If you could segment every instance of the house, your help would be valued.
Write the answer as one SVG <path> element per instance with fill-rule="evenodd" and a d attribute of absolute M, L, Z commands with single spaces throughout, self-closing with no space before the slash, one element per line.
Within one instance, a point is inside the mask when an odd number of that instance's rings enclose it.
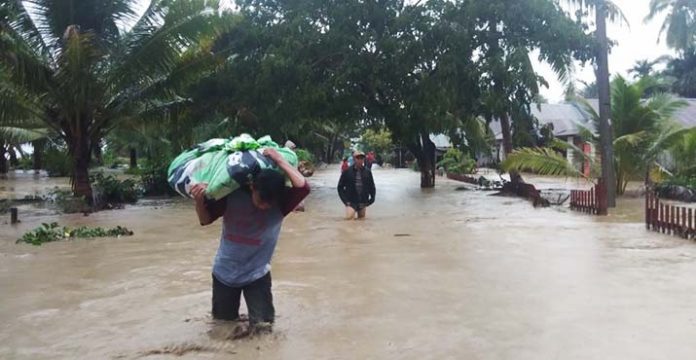
<path fill-rule="evenodd" d="M 583 140 L 581 134 L 586 131 L 595 132 L 594 126 L 588 115 L 583 111 L 579 105 L 568 103 L 561 103 L 559 104 L 533 104 L 531 107 L 531 114 L 538 120 L 539 128 L 548 127 L 552 130 L 554 137 L 571 144 L 580 149 L 588 155 L 593 155 L 595 151 L 594 146 L 590 143 Z M 495 146 L 493 150 L 494 159 L 501 162 L 505 157 L 502 144 L 503 138 L 501 127 L 499 121 L 494 121 L 490 123 L 490 128 L 495 138 Z M 585 173 L 589 173 L 589 163 L 576 158 L 574 151 L 565 151 L 565 155 L 568 161 L 577 165 L 579 169 Z"/>
<path fill-rule="evenodd" d="M 587 129 L 597 136 L 597 132 L 590 115 L 581 105 L 570 103 L 561 103 L 559 104 L 533 104 L 531 108 L 532 115 L 538 120 L 540 128 L 546 126 L 550 126 L 556 138 L 570 143 L 583 150 L 586 154 L 594 156 L 596 150 L 592 144 L 582 140 L 581 134 Z M 675 121 L 686 127 L 696 127 L 696 99 L 681 99 L 686 102 L 687 106 L 677 111 L 674 117 Z M 494 159 L 500 161 L 504 159 L 504 153 L 502 147 L 502 133 L 499 121 L 493 121 L 489 126 L 496 139 L 496 144 L 494 148 Z M 584 173 L 588 174 L 589 164 L 576 159 L 573 151 L 566 151 L 565 155 L 569 162 L 576 164 Z M 599 103 L 597 99 L 587 99 L 589 105 L 598 113 Z"/>

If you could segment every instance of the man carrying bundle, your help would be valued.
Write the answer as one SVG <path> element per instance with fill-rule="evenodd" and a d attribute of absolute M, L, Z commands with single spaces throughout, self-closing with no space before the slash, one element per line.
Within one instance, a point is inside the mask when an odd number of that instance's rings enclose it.
<path fill-rule="evenodd" d="M 219 218 L 223 217 L 223 228 L 219 247 L 214 262 L 212 274 L 213 281 L 212 314 L 215 319 L 226 320 L 239 320 L 240 298 L 242 294 L 248 307 L 250 327 L 252 333 L 271 329 L 275 313 L 272 299 L 271 286 L 271 259 L 277 243 L 283 219 L 309 194 L 309 184 L 296 167 L 288 163 L 275 149 L 269 148 L 264 151 L 264 155 L 273 160 L 286 176 L 272 169 L 264 169 L 254 176 L 250 184 L 237 190 L 220 200 L 211 202 L 205 198 L 206 184 L 196 184 L 190 189 L 196 205 L 196 211 L 201 225 L 209 225 Z M 292 188 L 285 188 L 285 176 L 289 177 Z"/>

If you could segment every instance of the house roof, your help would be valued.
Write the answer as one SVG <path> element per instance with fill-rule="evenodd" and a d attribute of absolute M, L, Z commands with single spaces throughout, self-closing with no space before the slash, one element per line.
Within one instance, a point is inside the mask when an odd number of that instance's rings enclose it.
<path fill-rule="evenodd" d="M 593 123 L 590 119 L 590 115 L 579 105 L 568 103 L 563 103 L 559 104 L 541 104 L 539 108 L 535 103 L 531 106 L 531 112 L 538 120 L 540 125 L 553 124 L 555 136 L 571 136 L 580 135 L 580 128 L 585 128 L 595 131 Z M 675 120 L 686 127 L 696 127 L 696 99 L 680 99 L 687 102 L 687 106 L 677 111 L 674 117 Z M 502 140 L 502 133 L 499 121 L 495 120 L 490 125 L 491 130 L 495 136 L 496 140 Z M 599 103 L 598 99 L 587 99 L 587 103 L 598 113 Z"/>
<path fill-rule="evenodd" d="M 568 103 L 562 103 L 560 104 L 533 104 L 531 108 L 531 112 L 534 117 L 538 119 L 540 125 L 553 124 L 553 132 L 555 136 L 570 136 L 579 135 L 581 128 L 594 129 L 587 116 L 576 105 Z M 497 140 L 502 140 L 502 132 L 500 122 L 496 120 L 490 123 L 490 127 Z"/>
<path fill-rule="evenodd" d="M 447 135 L 441 134 L 430 134 L 430 139 L 435 145 L 436 149 L 442 150 L 445 149 L 452 147 L 452 145 L 450 139 Z"/>

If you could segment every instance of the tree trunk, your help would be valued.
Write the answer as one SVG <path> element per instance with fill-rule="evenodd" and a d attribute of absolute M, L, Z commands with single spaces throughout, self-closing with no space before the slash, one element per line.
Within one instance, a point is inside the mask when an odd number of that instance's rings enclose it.
<path fill-rule="evenodd" d="M 137 151 L 135 148 L 131 147 L 129 150 L 130 160 L 130 169 L 137 169 L 138 166 L 137 161 Z"/>
<path fill-rule="evenodd" d="M 91 156 L 91 152 L 88 135 L 84 134 L 73 134 L 68 141 L 69 151 L 73 161 L 72 186 L 74 196 L 79 197 L 84 197 L 88 204 L 92 204 L 92 190 L 89 178 L 89 167 Z"/>
<path fill-rule="evenodd" d="M 336 138 L 335 134 L 334 136 L 330 136 L 327 146 L 327 149 L 325 155 L 325 163 L 330 164 L 332 163 L 334 151 L 335 151 Z"/>
<path fill-rule="evenodd" d="M 507 113 L 500 114 L 501 129 L 503 137 L 503 149 L 506 160 L 513 151 L 512 136 L 512 129 L 511 125 L 510 120 Z M 524 183 L 524 182 L 520 174 L 516 172 L 510 172 L 511 183 L 517 184 L 518 183 Z"/>
<path fill-rule="evenodd" d="M 96 165 L 99 166 L 104 166 L 103 157 L 102 145 L 101 141 L 98 141 L 93 148 L 93 152 L 95 159 Z"/>
<path fill-rule="evenodd" d="M 0 177 L 6 177 L 8 172 L 8 165 L 6 155 L 6 149 L 4 144 L 3 144 L 1 145 L 0 146 Z"/>
<path fill-rule="evenodd" d="M 511 154 L 513 150 L 512 137 L 512 133 L 510 120 L 506 112 L 500 115 L 501 129 L 503 137 L 503 148 L 506 159 L 510 153 Z"/>
<path fill-rule="evenodd" d="M 421 133 L 420 135 L 419 144 L 414 144 L 409 147 L 411 151 L 416 157 L 421 175 L 421 188 L 435 188 L 435 177 L 436 173 L 435 164 L 435 145 L 430 139 L 428 133 Z"/>
<path fill-rule="evenodd" d="M 9 150 L 9 161 L 10 167 L 15 168 L 19 165 L 19 163 L 15 149 L 11 147 Z"/>
<path fill-rule="evenodd" d="M 32 158 L 33 162 L 33 168 L 35 173 L 39 173 L 43 166 L 43 158 L 46 141 L 46 139 L 37 140 L 32 142 L 33 150 Z"/>
<path fill-rule="evenodd" d="M 606 184 L 617 184 L 613 161 L 614 157 L 613 150 L 613 136 L 610 122 L 609 121 L 611 107 L 608 60 L 608 45 L 606 23 L 606 5 L 604 1 L 600 1 L 596 8 L 597 39 L 599 47 L 597 57 L 597 82 L 599 93 L 599 110 L 600 120 L 599 129 L 601 149 L 602 167 L 602 176 Z M 610 186 L 606 186 L 608 207 L 612 208 L 616 206 L 616 187 Z"/>

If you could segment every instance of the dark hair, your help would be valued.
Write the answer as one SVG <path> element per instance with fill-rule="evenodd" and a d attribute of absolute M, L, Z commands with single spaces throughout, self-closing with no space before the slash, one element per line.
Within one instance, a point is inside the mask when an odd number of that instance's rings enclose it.
<path fill-rule="evenodd" d="M 269 169 L 263 169 L 255 176 L 253 182 L 254 188 L 258 193 L 261 200 L 271 204 L 278 203 L 283 195 L 285 186 L 285 178 L 282 174 L 275 170 Z"/>

